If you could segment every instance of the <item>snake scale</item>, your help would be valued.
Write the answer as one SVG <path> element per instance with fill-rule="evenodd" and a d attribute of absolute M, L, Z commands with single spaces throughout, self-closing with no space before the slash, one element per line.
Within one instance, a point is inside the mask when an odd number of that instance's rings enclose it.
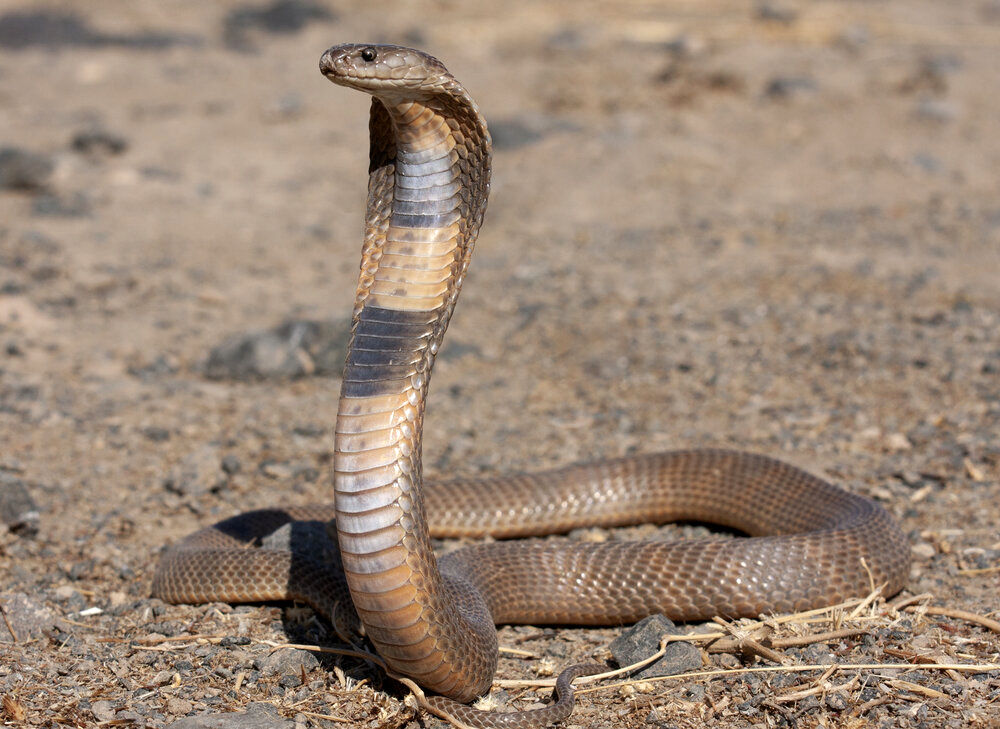
<path fill-rule="evenodd" d="M 303 600 L 341 624 L 357 621 L 388 667 L 431 691 L 428 708 L 468 727 L 532 727 L 566 717 L 574 706 L 570 680 L 593 667 L 575 667 L 561 676 L 558 702 L 537 710 L 504 714 L 483 713 L 463 705 L 488 691 L 497 663 L 496 623 L 624 624 L 657 612 L 685 620 L 808 609 L 867 592 L 873 580 L 891 594 L 902 588 L 908 572 L 909 548 L 900 528 L 882 507 L 784 463 L 763 456 L 723 450 L 678 451 L 569 467 L 543 473 L 477 480 L 423 483 L 420 432 L 431 372 L 465 276 L 487 203 L 491 171 L 491 139 L 475 101 L 435 57 L 399 46 L 351 44 L 332 47 L 321 57 L 320 70 L 334 83 L 371 94 L 369 187 L 361 266 L 336 425 L 334 465 L 335 507 L 302 507 L 251 512 L 205 528 L 164 552 L 153 581 L 153 594 L 171 602 Z M 525 537 L 590 525 L 610 526 L 680 519 L 718 523 L 747 533 L 747 538 L 658 542 L 557 544 L 528 540 L 479 544 L 436 558 L 430 536 Z M 340 550 L 296 546 L 306 522 L 325 521 Z M 260 547 L 265 534 L 287 524 L 292 530 L 292 549 Z"/>

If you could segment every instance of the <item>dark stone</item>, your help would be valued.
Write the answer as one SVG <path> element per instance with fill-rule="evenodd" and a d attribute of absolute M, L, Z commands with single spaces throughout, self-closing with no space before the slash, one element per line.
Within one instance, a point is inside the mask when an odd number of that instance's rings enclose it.
<path fill-rule="evenodd" d="M 207 714 L 180 719 L 168 725 L 166 729 L 294 729 L 295 724 L 292 720 L 283 718 L 276 707 L 267 703 L 253 703 L 248 706 L 246 711 L 242 712 L 219 714 Z"/>
<path fill-rule="evenodd" d="M 227 474 L 232 475 L 238 473 L 241 469 L 242 465 L 240 459 L 234 455 L 230 454 L 223 457 L 221 464 L 222 470 Z"/>
<path fill-rule="evenodd" d="M 293 427 L 293 433 L 298 436 L 306 438 L 317 438 L 325 435 L 327 431 L 325 426 L 314 424 L 302 424 Z"/>
<path fill-rule="evenodd" d="M 351 324 L 346 320 L 331 321 L 290 320 L 273 329 L 231 337 L 211 351 L 204 366 L 204 374 L 211 379 L 234 379 L 239 380 L 296 378 L 312 375 L 339 375 L 343 371 Z"/>
<path fill-rule="evenodd" d="M 46 188 L 50 176 L 54 168 L 54 163 L 49 156 L 15 147 L 2 147 L 0 151 L 0 189 L 7 189 L 34 192 L 40 191 Z"/>
<path fill-rule="evenodd" d="M 259 667 L 263 675 L 286 675 L 299 676 L 303 669 L 307 672 L 319 667 L 319 661 L 311 652 L 299 649 L 284 649 L 275 651 L 259 662 Z M 294 685 L 300 685 L 301 681 Z"/>
<path fill-rule="evenodd" d="M 61 217 L 68 218 L 88 216 L 91 212 L 91 205 L 87 196 L 80 191 L 67 196 L 61 196 L 47 193 L 40 196 L 35 200 L 32 206 L 32 212 L 36 215 L 46 217 Z"/>
<path fill-rule="evenodd" d="M 770 80 L 765 89 L 765 96 L 774 99 L 788 99 L 815 92 L 818 88 L 816 82 L 811 78 L 799 76 L 779 76 Z"/>
<path fill-rule="evenodd" d="M 248 31 L 256 30 L 271 34 L 290 34 L 298 32 L 314 21 L 328 21 L 334 19 L 334 14 L 324 5 L 308 0 L 276 0 L 263 6 L 243 5 L 235 8 L 228 13 L 223 23 L 223 39 L 228 47 L 238 50 L 248 50 L 252 49 L 248 39 Z"/>
<path fill-rule="evenodd" d="M 26 594 L 19 593 L 0 595 L 0 604 L 3 608 L 4 620 L 0 620 L 0 642 L 21 642 L 42 637 L 44 631 L 56 625 L 57 617 L 53 612 L 43 605 L 36 602 Z M 8 624 L 15 633 L 12 637 Z"/>
<path fill-rule="evenodd" d="M 771 2 L 762 2 L 757 5 L 755 15 L 760 20 L 785 25 L 792 25 L 798 19 L 798 14 L 795 9 L 787 6 L 775 4 Z"/>
<path fill-rule="evenodd" d="M 619 666 L 628 666 L 649 657 L 658 651 L 661 638 L 667 634 L 678 635 L 683 633 L 664 615 L 657 614 L 646 618 L 625 631 L 608 646 Z M 671 675 L 703 667 L 700 651 L 688 642 L 676 642 L 668 645 L 664 656 L 652 664 L 642 669 L 634 678 L 646 678 Z"/>
<path fill-rule="evenodd" d="M 826 696 L 825 701 L 828 708 L 834 711 L 843 711 L 847 709 L 850 704 L 842 693 L 831 693 Z"/>
<path fill-rule="evenodd" d="M 11 532 L 24 536 L 33 536 L 37 534 L 40 516 L 39 511 L 28 490 L 28 484 L 10 473 L 0 471 L 0 520 Z"/>
<path fill-rule="evenodd" d="M 490 122 L 490 131 L 493 142 L 494 149 L 502 151 L 515 149 L 533 144 L 552 133 L 561 132 L 574 132 L 580 130 L 577 125 L 569 121 L 544 115 L 530 114 L 525 114 L 517 117 L 501 118 Z"/>
<path fill-rule="evenodd" d="M 164 487 L 169 491 L 182 495 L 197 495 L 219 488 L 224 479 L 220 460 L 217 448 L 211 445 L 205 445 L 190 453 L 173 469 L 164 482 Z"/>
<path fill-rule="evenodd" d="M 17 51 L 38 47 L 47 48 L 64 48 L 73 46 L 92 47 L 121 47 L 139 50 L 159 50 L 179 45 L 200 46 L 200 40 L 193 36 L 180 34 L 142 33 L 132 35 L 103 33 L 90 27 L 87 22 L 74 13 L 44 11 L 13 11 L 0 16 L 0 48 Z"/>
<path fill-rule="evenodd" d="M 952 102 L 946 100 L 934 98 L 926 98 L 919 101 L 915 108 L 915 115 L 922 120 L 938 123 L 945 123 L 953 121 L 959 116 L 959 109 L 957 105 Z"/>
<path fill-rule="evenodd" d="M 168 429 L 158 426 L 149 426 L 142 429 L 142 434 L 149 440 L 155 442 L 163 442 L 169 439 L 171 435 Z"/>
<path fill-rule="evenodd" d="M 119 155 L 127 149 L 128 143 L 124 137 L 99 128 L 94 128 L 76 133 L 71 140 L 71 146 L 73 150 L 84 154 L 92 154 Z"/>

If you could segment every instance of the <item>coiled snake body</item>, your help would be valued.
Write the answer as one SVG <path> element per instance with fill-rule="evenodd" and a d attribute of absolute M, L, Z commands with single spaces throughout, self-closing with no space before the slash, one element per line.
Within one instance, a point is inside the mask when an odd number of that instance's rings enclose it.
<path fill-rule="evenodd" d="M 496 622 L 622 624 L 659 611 L 679 620 L 814 608 L 868 591 L 873 580 L 891 594 L 903 587 L 909 560 L 908 544 L 894 521 L 881 506 L 771 458 L 732 451 L 682 451 L 576 466 L 545 473 L 477 481 L 422 484 L 421 426 L 431 369 L 463 282 L 488 199 L 491 157 L 490 135 L 474 101 L 439 61 L 421 52 L 394 46 L 342 45 L 325 52 L 319 68 L 332 82 L 371 93 L 369 190 L 361 268 L 336 427 L 335 512 L 317 507 L 253 512 L 199 531 L 164 553 L 154 579 L 153 594 L 171 602 L 301 599 L 328 615 L 352 602 L 364 631 L 388 666 L 432 691 L 465 703 L 489 690 L 497 660 Z M 585 525 L 609 526 L 678 519 L 718 523 L 747 532 L 749 539 L 555 545 L 528 541 L 481 544 L 435 559 L 429 536 L 535 536 Z M 263 534 L 291 521 L 328 519 L 339 543 L 339 556 L 255 548 Z M 569 690 L 555 704 L 531 712 L 489 715 L 435 696 L 433 706 L 470 726 L 532 726 L 566 716 L 573 705 Z"/>

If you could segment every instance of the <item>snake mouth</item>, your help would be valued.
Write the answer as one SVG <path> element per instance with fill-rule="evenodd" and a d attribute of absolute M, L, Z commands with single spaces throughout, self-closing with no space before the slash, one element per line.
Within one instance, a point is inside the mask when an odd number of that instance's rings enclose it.
<path fill-rule="evenodd" d="M 414 95 L 425 96 L 439 89 L 441 78 L 451 78 L 444 66 L 436 58 L 416 50 L 388 44 L 344 44 L 331 47 L 322 56 L 319 63 L 320 72 L 334 83 L 378 96 L 410 98 Z"/>

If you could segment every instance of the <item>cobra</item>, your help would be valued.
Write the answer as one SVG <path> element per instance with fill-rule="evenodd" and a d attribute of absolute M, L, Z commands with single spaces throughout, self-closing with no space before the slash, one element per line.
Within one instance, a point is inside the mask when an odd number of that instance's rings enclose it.
<path fill-rule="evenodd" d="M 301 600 L 350 624 L 356 619 L 387 666 L 433 692 L 429 708 L 469 727 L 532 727 L 566 717 L 573 707 L 570 679 L 589 668 L 574 667 L 562 675 L 559 701 L 538 710 L 508 714 L 484 713 L 463 705 L 489 690 L 497 662 L 496 623 L 624 624 L 658 612 L 683 620 L 808 609 L 867 592 L 873 580 L 891 594 L 902 588 L 908 571 L 909 547 L 898 526 L 881 506 L 782 462 L 758 455 L 724 450 L 678 451 L 602 462 L 529 475 L 424 483 L 421 458 L 422 421 L 433 365 L 467 273 L 490 190 L 492 140 L 473 98 L 438 60 L 422 52 L 397 46 L 352 44 L 333 47 L 321 56 L 320 69 L 333 83 L 371 94 L 368 196 L 360 273 L 337 419 L 334 465 L 335 507 L 300 507 L 251 512 L 199 531 L 164 552 L 153 582 L 153 594 L 171 602 Z M 680 519 L 718 523 L 747 533 L 745 538 L 623 543 L 562 543 L 516 540 L 475 545 L 437 558 L 430 536 L 528 537 L 584 526 L 610 526 Z M 324 520 L 340 549 L 329 555 L 293 549 L 249 549 L 278 526 Z"/>

